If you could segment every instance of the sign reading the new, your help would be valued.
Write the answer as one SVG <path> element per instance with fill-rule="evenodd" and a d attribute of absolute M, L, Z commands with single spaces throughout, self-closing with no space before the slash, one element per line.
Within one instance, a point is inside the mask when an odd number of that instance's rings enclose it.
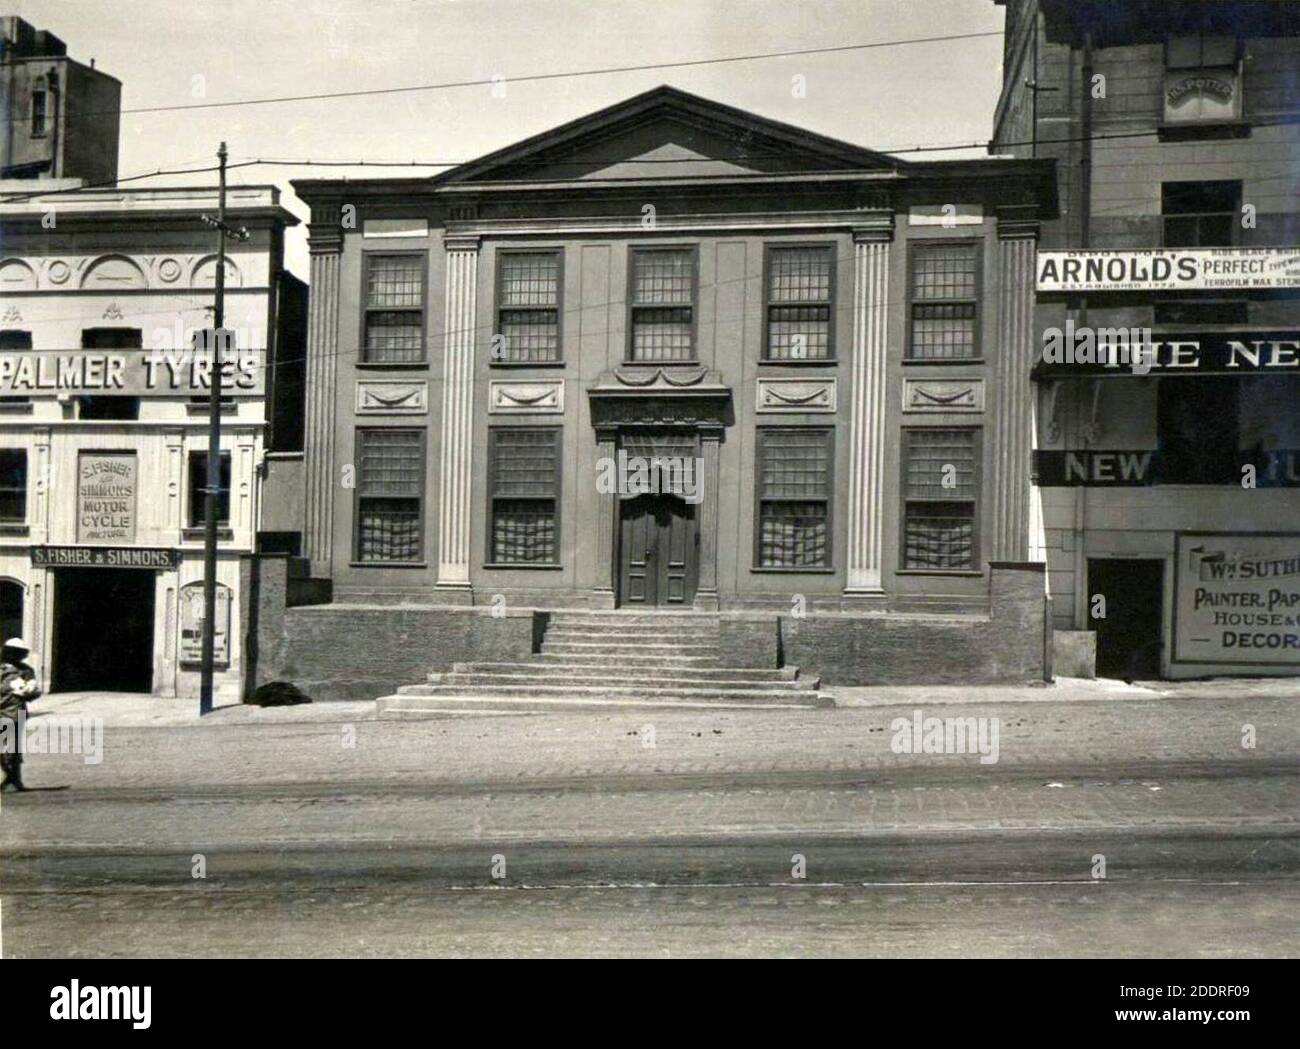
<path fill-rule="evenodd" d="M 199 396 L 209 392 L 213 354 L 200 350 L 135 349 L 131 350 L 28 350 L 0 352 L 0 395 L 28 396 L 44 394 L 148 396 Z M 261 395 L 264 391 L 263 353 L 252 350 L 229 351 L 219 354 L 222 389 L 234 395 Z"/>
<path fill-rule="evenodd" d="M 1271 289 L 1300 287 L 1300 248 L 1207 248 L 1187 249 L 1109 251 L 1105 250 L 1043 250 L 1037 254 L 1037 290 L 1044 293 L 1066 293 L 1176 290 Z"/>
<path fill-rule="evenodd" d="M 1229 663 L 1294 666 L 1300 661 L 1300 534 L 1180 533 L 1176 548 L 1177 566 L 1174 633 L 1174 661 L 1186 663 Z"/>
<path fill-rule="evenodd" d="M 137 468 L 136 454 L 129 452 L 82 452 L 78 458 L 77 495 L 77 540 L 82 543 L 104 543 L 133 544 L 136 536 Z"/>

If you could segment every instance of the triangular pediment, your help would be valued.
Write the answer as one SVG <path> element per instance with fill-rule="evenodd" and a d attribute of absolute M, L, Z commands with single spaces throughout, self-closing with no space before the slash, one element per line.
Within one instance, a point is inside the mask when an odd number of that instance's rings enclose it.
<path fill-rule="evenodd" d="M 885 172 L 903 167 L 902 162 L 872 151 L 667 87 L 661 87 L 528 139 L 447 172 L 437 178 L 438 183 L 594 181 L 657 178 L 705 178 L 842 171 Z"/>

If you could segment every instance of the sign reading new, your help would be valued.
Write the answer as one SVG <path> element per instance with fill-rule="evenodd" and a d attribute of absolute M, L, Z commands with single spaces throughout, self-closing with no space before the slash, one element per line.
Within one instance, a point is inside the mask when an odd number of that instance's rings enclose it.
<path fill-rule="evenodd" d="M 1111 251 L 1104 250 L 1040 251 L 1037 256 L 1037 290 L 1044 293 L 1066 293 L 1173 290 L 1263 289 L 1300 287 L 1300 248 L 1209 248 L 1187 249 Z"/>

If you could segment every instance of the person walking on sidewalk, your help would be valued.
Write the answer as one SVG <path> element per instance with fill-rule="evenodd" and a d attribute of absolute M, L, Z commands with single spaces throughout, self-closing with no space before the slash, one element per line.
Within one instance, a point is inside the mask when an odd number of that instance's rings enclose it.
<path fill-rule="evenodd" d="M 31 649 L 22 638 L 16 637 L 5 641 L 0 660 L 0 737 L 5 741 L 0 747 L 0 763 L 4 776 L 0 784 L 0 790 L 22 791 L 26 789 L 22 780 L 22 734 L 24 730 L 27 703 L 41 695 L 33 669 L 25 660 Z"/>

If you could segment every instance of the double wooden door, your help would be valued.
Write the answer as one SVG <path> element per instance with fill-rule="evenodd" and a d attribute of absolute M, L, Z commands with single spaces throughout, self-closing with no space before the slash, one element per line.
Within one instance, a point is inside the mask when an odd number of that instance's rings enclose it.
<path fill-rule="evenodd" d="M 625 607 L 650 606 L 689 606 L 693 603 L 698 580 L 698 564 L 696 506 L 676 496 L 663 494 L 646 494 L 621 502 L 620 547 L 620 604 Z"/>

